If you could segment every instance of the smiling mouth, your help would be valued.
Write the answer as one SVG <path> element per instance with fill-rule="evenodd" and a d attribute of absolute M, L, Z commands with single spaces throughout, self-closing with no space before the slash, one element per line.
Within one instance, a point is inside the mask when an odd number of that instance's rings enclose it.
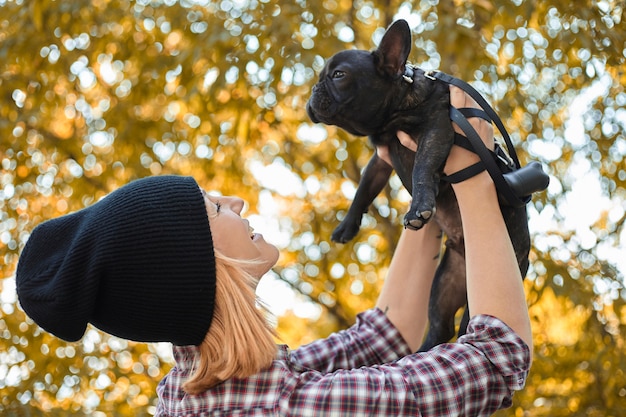
<path fill-rule="evenodd" d="M 248 224 L 248 231 L 251 239 L 253 240 L 255 236 L 254 229 L 250 226 Z"/>

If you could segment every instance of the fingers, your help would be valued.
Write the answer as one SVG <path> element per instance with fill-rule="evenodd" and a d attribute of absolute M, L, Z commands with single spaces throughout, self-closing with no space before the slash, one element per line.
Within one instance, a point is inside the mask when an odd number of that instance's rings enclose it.
<path fill-rule="evenodd" d="M 412 139 L 410 135 L 405 132 L 401 131 L 397 131 L 397 136 L 402 145 L 410 149 L 415 152 L 417 149 L 417 143 Z"/>
<path fill-rule="evenodd" d="M 464 91 L 459 88 L 455 86 L 451 85 L 450 88 L 450 101 L 451 105 L 457 108 L 466 107 L 466 97 L 467 97 Z"/>
<path fill-rule="evenodd" d="M 387 146 L 377 146 L 376 149 L 377 156 L 384 161 L 389 165 L 392 166 L 392 163 L 388 148 Z"/>
<path fill-rule="evenodd" d="M 479 135 L 487 147 L 490 149 L 494 149 L 493 132 L 493 127 L 491 123 L 477 117 L 474 117 L 467 119 Z M 461 89 L 455 86 L 450 86 L 450 102 L 453 107 L 460 108 L 481 108 L 475 100 Z M 463 133 L 461 129 L 453 122 L 453 126 L 456 132 Z"/>
<path fill-rule="evenodd" d="M 494 149 L 494 135 L 493 128 L 492 124 L 480 119 L 480 122 L 478 126 L 473 125 L 479 135 L 487 147 L 492 150 Z"/>

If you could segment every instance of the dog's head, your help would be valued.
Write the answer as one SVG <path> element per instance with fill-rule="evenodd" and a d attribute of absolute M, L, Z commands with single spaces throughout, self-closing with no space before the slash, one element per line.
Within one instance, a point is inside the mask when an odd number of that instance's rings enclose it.
<path fill-rule="evenodd" d="M 398 20 L 391 25 L 384 35 L 378 48 L 371 52 L 360 50 L 346 50 L 333 55 L 326 63 L 320 74 L 318 83 L 314 87 L 307 105 L 307 112 L 312 121 L 316 123 L 320 122 L 330 125 L 335 125 L 355 135 L 365 136 L 378 133 L 384 125 L 392 109 L 390 105 L 411 86 L 403 80 L 406 62 L 411 48 L 411 36 L 410 29 L 406 21 Z"/>

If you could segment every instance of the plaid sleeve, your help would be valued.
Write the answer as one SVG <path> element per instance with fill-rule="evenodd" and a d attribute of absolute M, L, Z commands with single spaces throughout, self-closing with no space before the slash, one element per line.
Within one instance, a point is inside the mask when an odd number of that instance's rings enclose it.
<path fill-rule="evenodd" d="M 530 352 L 528 347 L 518 335 L 503 322 L 493 316 L 481 315 L 470 320 L 467 334 L 461 337 L 454 343 L 440 345 L 422 354 L 410 356 L 397 362 L 405 369 L 406 376 L 413 390 L 423 416 L 442 416 L 455 415 L 488 416 L 500 409 L 510 407 L 514 391 L 524 388 L 530 365 Z"/>
<path fill-rule="evenodd" d="M 322 372 L 330 372 L 340 369 L 351 369 L 359 367 L 391 362 L 411 353 L 410 349 L 399 332 L 380 309 L 376 308 L 365 311 L 358 315 L 356 323 L 349 329 L 332 334 L 327 338 L 316 341 L 292 351 L 291 358 L 302 366 Z"/>
<path fill-rule="evenodd" d="M 470 345 L 482 352 L 494 368 L 503 378 L 510 391 L 516 391 L 524 388 L 530 365 L 530 351 L 528 345 L 507 325 L 493 316 L 484 315 L 472 322 L 468 329 L 468 334 L 460 337 L 458 342 Z"/>
<path fill-rule="evenodd" d="M 289 416 L 380 415 L 436 417 L 468 416 L 483 417 L 490 416 L 499 409 L 510 406 L 513 391 L 523 388 L 528 371 L 530 357 L 528 347 L 510 328 L 494 317 L 478 316 L 471 320 L 468 334 L 455 343 L 441 345 L 427 352 L 409 355 L 392 363 L 376 366 L 325 373 L 312 371 L 302 373 L 289 390 L 287 411 Z"/>

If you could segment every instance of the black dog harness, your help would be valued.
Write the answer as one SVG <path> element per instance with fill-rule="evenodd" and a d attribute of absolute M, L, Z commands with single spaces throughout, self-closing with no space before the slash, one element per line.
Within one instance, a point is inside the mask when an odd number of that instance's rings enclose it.
<path fill-rule="evenodd" d="M 501 120 L 493 109 L 477 90 L 464 81 L 439 71 L 429 71 L 423 75 L 433 81 L 441 81 L 460 88 L 476 101 L 483 108 L 456 108 L 450 105 L 450 119 L 458 125 L 465 135 L 460 134 L 455 132 L 455 144 L 475 153 L 480 157 L 481 161 L 450 175 L 441 178 L 451 183 L 458 183 L 474 176 L 486 169 L 490 175 L 503 202 L 511 206 L 522 207 L 530 201 L 532 193 L 546 189 L 550 178 L 544 173 L 540 163 L 531 161 L 526 167 L 521 166 L 511 139 Z M 508 155 L 496 141 L 494 151 L 488 149 L 476 131 L 467 119 L 473 117 L 478 117 L 496 125 L 506 143 Z M 413 83 L 414 69 L 411 65 L 407 64 L 405 68 L 404 80 L 409 83 Z"/>

